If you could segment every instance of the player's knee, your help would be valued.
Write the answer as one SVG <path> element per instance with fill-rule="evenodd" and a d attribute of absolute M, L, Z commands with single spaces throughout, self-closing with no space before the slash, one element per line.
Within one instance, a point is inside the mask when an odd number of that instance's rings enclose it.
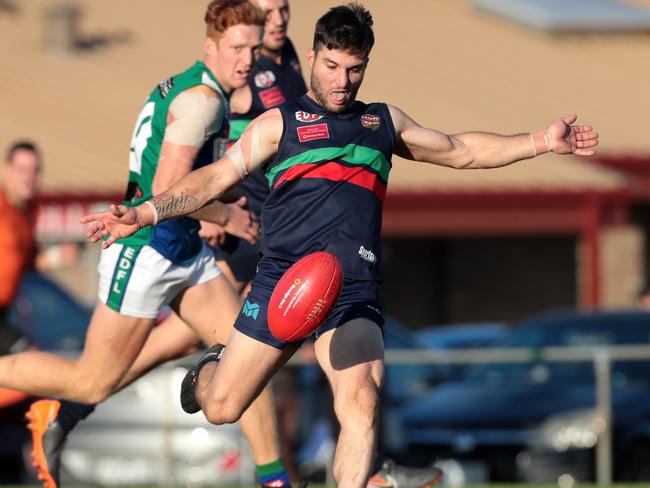
<path fill-rule="evenodd" d="M 237 422 L 240 418 L 243 412 L 244 411 L 232 402 L 225 399 L 213 399 L 205 402 L 202 406 L 203 413 L 209 422 L 216 425 L 228 424 Z"/>
<path fill-rule="evenodd" d="M 379 401 L 379 388 L 371 381 L 358 382 L 359 383 L 343 392 L 339 392 L 335 401 L 335 411 L 338 419 L 342 426 L 348 424 L 355 428 L 372 428 L 375 422 L 378 403 Z"/>
<path fill-rule="evenodd" d="M 77 383 L 78 392 L 78 396 L 77 400 L 83 403 L 94 404 L 98 404 L 106 400 L 113 393 L 113 384 L 97 377 L 88 376 Z"/>

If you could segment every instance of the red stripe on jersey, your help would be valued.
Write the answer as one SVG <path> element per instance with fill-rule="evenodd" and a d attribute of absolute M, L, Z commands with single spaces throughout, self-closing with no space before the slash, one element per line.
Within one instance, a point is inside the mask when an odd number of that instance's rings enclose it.
<path fill-rule="evenodd" d="M 321 178 L 336 181 L 344 181 L 351 184 L 365 188 L 373 192 L 383 204 L 386 192 L 386 185 L 377 174 L 367 171 L 362 167 L 349 167 L 333 161 L 329 162 L 321 163 L 297 164 L 287 169 L 275 182 L 274 188 L 277 188 L 282 182 L 302 178 Z"/>

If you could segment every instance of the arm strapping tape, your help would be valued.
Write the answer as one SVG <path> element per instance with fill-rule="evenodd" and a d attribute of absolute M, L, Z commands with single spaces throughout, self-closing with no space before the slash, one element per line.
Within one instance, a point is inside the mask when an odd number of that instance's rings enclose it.
<path fill-rule="evenodd" d="M 242 180 L 248 175 L 248 172 L 245 165 L 242 151 L 241 146 L 241 138 L 228 150 L 226 154 L 233 163 L 238 172 L 239 175 Z"/>

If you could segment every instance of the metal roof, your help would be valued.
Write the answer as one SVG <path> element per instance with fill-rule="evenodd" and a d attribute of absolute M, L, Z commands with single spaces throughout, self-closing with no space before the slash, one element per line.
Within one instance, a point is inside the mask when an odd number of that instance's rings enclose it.
<path fill-rule="evenodd" d="M 478 9 L 492 13 L 512 21 L 518 22 L 532 28 L 550 32 L 605 32 L 638 31 L 650 30 L 650 10 L 642 6 L 633 5 L 615 0 L 472 0 L 473 6 Z"/>

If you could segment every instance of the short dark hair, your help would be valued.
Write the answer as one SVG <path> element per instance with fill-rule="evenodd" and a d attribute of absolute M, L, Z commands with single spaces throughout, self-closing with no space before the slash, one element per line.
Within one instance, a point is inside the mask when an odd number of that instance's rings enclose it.
<path fill-rule="evenodd" d="M 10 145 L 7 151 L 6 156 L 5 162 L 10 163 L 13 159 L 14 156 L 17 151 L 24 150 L 32 152 L 39 156 L 40 152 L 36 144 L 31 141 L 25 140 L 20 140 Z"/>
<path fill-rule="evenodd" d="M 230 26 L 241 24 L 248 25 L 256 25 L 263 27 L 266 19 L 264 13 L 255 5 L 246 0 L 214 0 L 207 6 L 204 19 L 206 24 L 206 35 L 216 41 Z"/>
<path fill-rule="evenodd" d="M 373 21 L 372 16 L 366 8 L 358 3 L 351 3 L 332 8 L 320 18 L 316 23 L 313 46 L 315 53 L 323 46 L 329 49 L 343 50 L 355 55 L 359 55 L 367 58 L 374 44 Z"/>

